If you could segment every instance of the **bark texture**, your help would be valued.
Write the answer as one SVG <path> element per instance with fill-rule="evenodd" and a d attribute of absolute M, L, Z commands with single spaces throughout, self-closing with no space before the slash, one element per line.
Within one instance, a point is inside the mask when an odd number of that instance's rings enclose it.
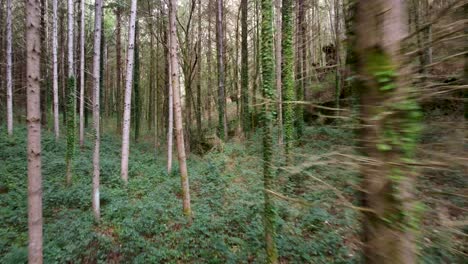
<path fill-rule="evenodd" d="M 27 86 L 27 115 L 28 137 L 27 151 L 28 165 L 28 234 L 29 238 L 28 249 L 28 262 L 32 264 L 39 264 L 43 263 L 43 238 L 42 225 L 43 221 L 42 216 L 42 185 L 41 162 L 41 125 L 40 96 L 40 79 L 41 39 L 40 35 L 41 29 L 41 9 L 39 0 L 28 0 L 25 5 L 26 11 L 26 39 L 27 53 L 26 64 Z"/>
<path fill-rule="evenodd" d="M 58 30 L 57 19 L 58 5 L 57 0 L 53 0 L 53 30 L 52 28 L 53 33 L 52 40 L 52 60 L 53 66 L 52 70 L 53 78 L 53 101 L 54 123 L 54 131 L 56 140 L 60 137 L 59 122 L 59 93 L 58 88 L 59 90 L 58 83 Z"/>
<path fill-rule="evenodd" d="M 273 189 L 273 178 L 274 172 L 273 163 L 273 153 L 272 146 L 273 142 L 272 135 L 274 105 L 275 96 L 274 69 L 273 30 L 273 5 L 272 0 L 262 0 L 261 5 L 262 22 L 261 25 L 261 57 L 262 69 L 263 91 L 263 110 L 262 116 L 263 138 L 263 156 L 264 162 L 263 166 L 264 172 L 264 224 L 265 242 L 267 257 L 267 263 L 278 263 L 278 251 L 276 245 L 275 238 L 276 234 L 275 221 L 276 216 L 271 195 L 268 191 Z"/>
<path fill-rule="evenodd" d="M 169 37 L 170 43 L 170 57 L 171 61 L 170 65 L 171 69 L 171 78 L 174 100 L 175 127 L 176 135 L 176 141 L 182 188 L 183 210 L 184 214 L 190 222 L 192 218 L 191 203 L 190 197 L 188 173 L 186 161 L 185 145 L 184 142 L 182 109 L 180 92 L 179 73 L 179 65 L 177 53 L 178 48 L 176 26 L 177 0 L 171 0 L 169 7 L 169 21 L 170 33 Z"/>
<path fill-rule="evenodd" d="M 7 0 L 7 17 L 6 28 L 7 26 L 6 32 L 7 38 L 6 45 L 6 71 L 7 91 L 6 89 L 7 95 L 7 130 L 9 135 L 13 135 L 13 96 L 12 65 L 12 0 Z"/>
<path fill-rule="evenodd" d="M 100 83 L 101 79 L 100 77 L 101 71 L 100 67 L 101 55 L 102 9 L 102 0 L 96 0 L 95 3 L 94 47 L 93 64 L 93 126 L 95 139 L 94 143 L 93 162 L 93 180 L 92 203 L 93 210 L 95 218 L 98 222 L 100 219 L 100 194 L 99 190 L 100 180 Z"/>
<path fill-rule="evenodd" d="M 224 54 L 223 19 L 223 0 L 217 0 L 217 18 L 216 23 L 217 51 L 218 73 L 218 129 L 219 137 L 224 140 L 227 140 L 227 136 L 228 132 L 226 116 L 225 111 L 226 104 L 225 87 L 225 77 L 224 60 L 223 58 Z"/>
<path fill-rule="evenodd" d="M 133 80 L 134 60 L 135 34 L 135 27 L 137 7 L 137 0 L 132 0 L 131 5 L 129 27 L 128 49 L 127 56 L 127 70 L 125 90 L 124 111 L 123 119 L 122 142 L 122 149 L 121 156 L 122 154 L 121 165 L 121 177 L 126 184 L 128 181 L 128 165 L 129 153 L 130 135 L 131 107 L 132 85 Z"/>
<path fill-rule="evenodd" d="M 415 236 L 420 224 L 421 205 L 415 202 L 412 194 L 415 171 L 411 166 L 421 126 L 420 122 L 421 114 L 408 81 L 408 67 L 400 54 L 402 41 L 407 34 L 406 21 L 406 8 L 403 0 L 381 0 L 369 2 L 370 1 L 358 1 L 356 20 L 356 37 L 357 73 L 360 90 L 362 130 L 361 139 L 361 148 L 365 156 L 369 157 L 369 162 L 362 164 L 363 206 L 369 209 L 364 214 L 363 235 L 365 263 L 416 263 L 416 251 Z"/>

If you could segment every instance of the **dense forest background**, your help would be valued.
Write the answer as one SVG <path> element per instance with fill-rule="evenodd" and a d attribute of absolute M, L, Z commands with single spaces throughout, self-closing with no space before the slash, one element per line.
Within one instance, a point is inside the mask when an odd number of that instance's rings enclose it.
<path fill-rule="evenodd" d="M 109 0 L 0 0 L 0 263 L 240 263 L 465 263 L 467 258 L 467 157 L 468 0 Z"/>

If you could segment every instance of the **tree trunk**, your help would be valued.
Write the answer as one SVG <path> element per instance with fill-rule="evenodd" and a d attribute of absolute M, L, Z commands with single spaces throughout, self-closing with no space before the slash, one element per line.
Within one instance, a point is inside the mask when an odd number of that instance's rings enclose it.
<path fill-rule="evenodd" d="M 121 115 L 121 111 L 122 77 L 122 60 L 121 49 L 122 51 L 121 44 L 121 14 L 122 12 L 120 7 L 117 7 L 115 12 L 116 18 L 116 85 L 116 100 L 115 104 L 116 112 L 115 110 L 116 118 L 116 127 L 117 133 L 121 133 L 122 129 Z"/>
<path fill-rule="evenodd" d="M 225 113 L 226 109 L 225 82 L 225 76 L 223 54 L 224 45 L 223 36 L 223 0 L 217 0 L 217 18 L 216 25 L 217 29 L 216 33 L 217 39 L 217 49 L 218 71 L 218 131 L 219 137 L 223 140 L 227 140 L 228 136 L 226 115 Z"/>
<path fill-rule="evenodd" d="M 191 223 L 192 215 L 190 197 L 188 173 L 186 161 L 183 128 L 182 111 L 179 82 L 179 64 L 177 54 L 178 45 L 177 41 L 176 24 L 177 0 L 171 0 L 169 6 L 169 21 L 170 33 L 169 37 L 170 41 L 170 57 L 171 61 L 170 65 L 171 69 L 171 78 L 174 100 L 175 123 L 176 129 L 176 141 L 177 147 L 182 189 L 183 209 L 184 214 Z"/>
<path fill-rule="evenodd" d="M 100 194 L 99 190 L 100 180 L 100 94 L 101 68 L 100 70 L 101 63 L 101 59 L 102 15 L 102 0 L 95 0 L 95 16 L 94 45 L 93 68 L 93 125 L 95 140 L 94 144 L 93 163 L 93 183 L 92 204 L 95 220 L 100 221 Z"/>
<path fill-rule="evenodd" d="M 174 125 L 173 112 L 173 99 L 172 76 L 172 71 L 170 65 L 171 61 L 170 54 L 171 53 L 167 52 L 167 62 L 169 66 L 168 69 L 168 81 L 167 79 L 168 87 L 168 118 L 167 141 L 167 172 L 170 173 L 172 172 L 173 150 L 173 129 Z M 168 35 L 170 35 L 170 31 L 169 24 L 168 25 Z M 168 48 L 170 45 L 169 41 L 170 42 L 169 38 L 167 38 L 168 42 Z"/>
<path fill-rule="evenodd" d="M 69 185 L 72 183 L 73 166 L 74 167 L 73 163 L 75 152 L 75 144 L 76 122 L 76 81 L 74 73 L 74 8 L 74 4 L 73 0 L 68 0 L 68 76 L 67 87 L 69 91 L 68 97 L 67 122 L 67 140 L 66 163 L 66 184 Z"/>
<path fill-rule="evenodd" d="M 85 103 L 84 105 L 85 95 L 85 0 L 81 0 L 80 3 L 81 14 L 80 21 L 80 25 L 81 29 L 80 30 L 80 96 L 79 117 L 79 143 L 81 148 L 85 147 L 84 146 L 84 111 Z M 95 4 L 98 5 L 98 3 Z"/>
<path fill-rule="evenodd" d="M 132 0 L 131 3 L 130 19 L 129 24 L 128 50 L 127 55 L 127 70 L 126 79 L 124 109 L 123 121 L 122 140 L 122 149 L 121 156 L 122 154 L 121 167 L 121 177 L 126 184 L 128 181 L 128 168 L 129 150 L 131 107 L 132 84 L 133 80 L 134 58 L 135 28 L 137 7 L 137 0 Z"/>
<path fill-rule="evenodd" d="M 198 59 L 197 64 L 197 87 L 196 94 L 197 98 L 196 109 L 196 120 L 197 130 L 198 144 L 200 144 L 202 140 L 202 119 L 201 114 L 202 110 L 201 103 L 202 105 L 201 96 L 201 87 L 202 77 L 201 73 L 202 69 L 202 43 L 201 45 L 202 39 L 202 28 L 201 5 L 201 0 L 198 0 L 198 41 L 197 45 L 198 45 L 197 49 L 198 55 L 197 54 Z"/>
<path fill-rule="evenodd" d="M 27 87 L 27 116 L 28 138 L 27 150 L 28 168 L 28 234 L 29 238 L 28 249 L 28 263 L 39 264 L 43 263 L 42 209 L 42 186 L 41 163 L 41 132 L 40 89 L 40 79 L 41 40 L 40 33 L 41 27 L 40 0 L 28 0 L 26 3 L 26 42 L 27 52 L 26 65 Z"/>
<path fill-rule="evenodd" d="M 294 62 L 293 39 L 293 0 L 283 0 L 282 15 L 282 46 L 283 56 L 282 79 L 284 99 L 286 103 L 284 107 L 284 133 L 286 164 L 290 165 L 291 158 L 290 153 L 294 139 L 294 120 L 295 116 L 294 107 L 291 102 L 295 101 L 294 82 Z"/>
<path fill-rule="evenodd" d="M 7 94 L 7 129 L 10 136 L 13 134 L 13 93 L 12 70 L 12 0 L 7 0 L 7 23 L 6 21 L 7 26 L 6 33 L 7 37 L 6 56 L 6 66 Z"/>
<path fill-rule="evenodd" d="M 298 36 L 296 40 L 298 53 L 297 56 L 297 61 L 298 67 L 297 73 L 298 77 L 296 87 L 296 95 L 298 101 L 304 101 L 304 92 L 306 84 L 307 74 L 306 65 L 307 67 L 306 48 L 307 42 L 306 38 L 306 34 L 305 11 L 304 0 L 299 0 L 298 3 L 297 24 L 297 28 Z M 302 137 L 304 130 L 304 107 L 301 103 L 296 106 L 296 121 L 297 133 L 298 139 Z"/>
<path fill-rule="evenodd" d="M 250 122 L 249 99 L 249 76 L 248 53 L 248 0 L 242 0 L 241 3 L 242 7 L 241 8 L 241 26 L 242 30 L 241 37 L 241 96 L 241 114 L 242 118 L 243 130 L 244 134 L 250 130 Z"/>
<path fill-rule="evenodd" d="M 272 154 L 273 156 L 272 145 L 273 141 L 272 137 L 273 115 L 274 110 L 273 103 L 275 99 L 274 92 L 274 70 L 273 31 L 273 5 L 272 0 L 262 0 L 261 5 L 262 22 L 261 31 L 261 46 L 262 78 L 263 96 L 264 98 L 262 123 L 263 129 L 263 156 L 264 162 L 263 166 L 264 172 L 264 224 L 265 242 L 267 257 L 267 263 L 278 263 L 278 253 L 275 240 L 276 233 L 275 222 L 276 215 L 271 195 L 268 191 L 273 189 L 273 177 L 274 171 Z"/>
<path fill-rule="evenodd" d="M 135 29 L 135 51 L 134 55 L 135 59 L 134 68 L 134 77 L 133 84 L 134 96 L 132 97 L 133 101 L 133 110 L 132 114 L 134 118 L 133 117 L 134 129 L 134 138 L 136 143 L 139 137 L 140 131 L 141 111 L 140 88 L 140 69 L 139 46 L 139 24 L 137 19 Z"/>
<path fill-rule="evenodd" d="M 58 140 L 60 134 L 59 125 L 59 103 L 58 70 L 58 58 L 57 54 L 58 50 L 58 31 L 57 18 L 58 5 L 57 0 L 53 0 L 53 27 L 52 46 L 53 74 L 53 100 L 54 122 L 54 131 L 56 140 Z"/>
<path fill-rule="evenodd" d="M 212 19 L 211 12 L 213 8 L 212 7 L 213 0 L 209 0 L 208 5 L 208 34 L 207 53 L 206 55 L 207 59 L 207 63 L 208 81 L 208 98 L 207 102 L 208 120 L 208 127 L 211 125 L 212 121 L 212 112 L 213 88 L 213 80 L 211 72 L 212 62 L 212 38 L 211 40 L 212 34 L 211 36 L 212 28 Z"/>
<path fill-rule="evenodd" d="M 414 168 L 407 163 L 412 163 L 421 127 L 420 120 L 422 115 L 410 87 L 408 63 L 403 61 L 403 57 L 400 53 L 403 39 L 407 36 L 406 20 L 406 8 L 403 0 L 386 0 L 368 1 L 360 0 L 357 7 L 356 24 L 356 37 L 357 73 L 360 89 L 362 130 L 361 139 L 361 150 L 372 162 L 362 164 L 362 174 L 363 206 L 369 210 L 364 211 L 363 233 L 365 263 L 416 263 L 416 246 L 414 233 L 419 230 L 421 205 L 414 202 L 413 191 L 413 182 L 415 178 Z"/>
<path fill-rule="evenodd" d="M 282 77 L 281 79 L 282 71 L 282 43 L 281 30 L 282 26 L 281 15 L 281 0 L 275 0 L 276 13 L 275 20 L 276 29 L 275 40 L 275 45 L 276 81 L 276 85 L 277 115 L 278 137 L 278 144 L 281 150 L 283 150 L 283 118 L 282 113 L 283 115 L 282 104 Z"/>

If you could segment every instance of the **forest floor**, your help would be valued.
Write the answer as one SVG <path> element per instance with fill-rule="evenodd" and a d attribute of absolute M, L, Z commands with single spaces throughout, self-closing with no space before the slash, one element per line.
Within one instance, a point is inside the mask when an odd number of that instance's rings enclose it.
<path fill-rule="evenodd" d="M 101 144 L 101 222 L 98 226 L 94 221 L 91 209 L 92 161 L 91 135 L 89 133 L 84 149 L 76 152 L 73 186 L 65 188 L 65 139 L 55 142 L 52 132 L 44 132 L 42 141 L 44 238 L 44 263 L 264 263 L 262 212 L 263 208 L 261 145 L 260 134 L 254 135 L 247 142 L 233 141 L 225 144 L 222 150 L 214 150 L 202 156 L 190 155 L 188 163 L 194 222 L 189 226 L 183 216 L 177 161 L 172 175 L 166 172 L 166 160 L 164 150 L 156 155 L 149 142 L 132 143 L 129 167 L 129 183 L 125 187 L 120 179 L 120 139 L 113 135 L 104 135 Z M 354 144 L 352 130 L 345 127 L 317 126 L 307 128 L 303 144 L 294 150 L 297 167 L 289 168 L 291 173 L 278 174 L 275 204 L 277 209 L 277 242 L 282 263 L 357 263 L 361 261 L 359 247 L 359 215 L 351 205 L 358 205 L 356 192 L 358 184 L 357 168 L 352 161 Z M 27 263 L 27 194 L 26 127 L 16 127 L 14 137 L 0 136 L 0 263 Z M 433 237 L 425 237 L 421 249 L 423 263 L 462 263 L 464 249 L 459 246 L 447 246 L 447 239 L 453 243 L 452 236 L 435 232 Z M 5 127 L 1 127 L 0 134 L 6 135 Z M 292 187 L 288 182 L 300 182 Z M 285 177 L 297 177 L 289 181 Z"/>

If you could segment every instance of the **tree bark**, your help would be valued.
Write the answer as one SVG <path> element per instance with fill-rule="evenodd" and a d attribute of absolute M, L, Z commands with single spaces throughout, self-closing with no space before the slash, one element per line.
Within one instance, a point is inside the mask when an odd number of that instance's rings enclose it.
<path fill-rule="evenodd" d="M 80 3 L 81 16 L 80 17 L 80 28 L 81 26 L 80 33 L 80 95 L 79 116 L 79 143 L 81 148 L 85 147 L 84 146 L 84 111 L 85 103 L 84 105 L 85 95 L 85 0 L 81 0 Z M 95 4 L 98 5 L 98 3 Z"/>
<path fill-rule="evenodd" d="M 413 195 L 414 168 L 407 161 L 414 159 L 415 150 L 421 128 L 420 121 L 422 114 L 417 104 L 408 79 L 409 65 L 400 53 L 403 39 L 407 36 L 406 20 L 406 8 L 403 0 L 386 0 L 368 1 L 360 0 L 357 7 L 356 24 L 356 34 L 357 76 L 359 76 L 360 96 L 361 103 L 360 108 L 362 124 L 361 141 L 361 150 L 372 162 L 362 164 L 362 174 L 363 206 L 368 209 L 364 214 L 363 233 L 365 263 L 403 263 L 408 264 L 417 262 L 416 253 L 415 232 L 419 230 L 421 205 L 415 203 Z"/>
<path fill-rule="evenodd" d="M 92 204 L 95 220 L 100 221 L 100 194 L 99 190 L 100 180 L 100 83 L 101 79 L 100 76 L 101 72 L 100 65 L 101 57 L 102 15 L 102 0 L 95 0 L 95 16 L 94 45 L 93 68 L 93 126 L 95 139 L 94 143 L 93 162 L 93 173 Z"/>
<path fill-rule="evenodd" d="M 202 39 L 202 28 L 201 5 L 201 0 L 198 0 L 198 34 L 197 51 L 198 55 L 197 66 L 197 82 L 196 93 L 197 99 L 196 108 L 196 120 L 197 130 L 198 144 L 200 144 L 203 136 L 202 133 L 202 110 L 201 91 L 202 77 L 201 73 L 202 69 L 202 43 L 201 45 Z"/>
<path fill-rule="evenodd" d="M 227 140 L 228 136 L 228 132 L 226 116 L 225 111 L 226 111 L 225 80 L 224 64 L 223 55 L 224 44 L 223 37 L 223 0 L 217 0 L 217 19 L 216 23 L 217 31 L 217 50 L 218 72 L 218 129 L 219 137 L 223 140 Z"/>
<path fill-rule="evenodd" d="M 179 65 L 177 53 L 178 46 L 177 39 L 176 24 L 177 0 L 171 0 L 169 6 L 169 21 L 170 33 L 169 37 L 170 41 L 170 55 L 171 61 L 170 65 L 171 69 L 171 78 L 174 100 L 175 123 L 176 129 L 176 141 L 177 147 L 182 189 L 183 209 L 184 214 L 191 223 L 192 217 L 189 184 L 188 173 L 186 161 L 183 127 L 182 111 L 179 81 Z"/>
<path fill-rule="evenodd" d="M 53 21 L 52 52 L 53 68 L 52 72 L 53 76 L 53 100 L 54 122 L 54 131 L 56 140 L 58 140 L 60 134 L 59 125 L 59 103 L 58 70 L 58 55 L 57 57 L 58 49 L 58 27 L 57 22 L 58 16 L 57 18 L 58 5 L 57 0 L 53 0 Z"/>
<path fill-rule="evenodd" d="M 28 136 L 27 152 L 28 164 L 28 234 L 29 238 L 28 253 L 28 263 L 39 264 L 43 263 L 42 208 L 42 186 L 41 163 L 41 131 L 40 90 L 40 79 L 41 40 L 40 33 L 41 27 L 40 0 L 28 0 L 26 3 L 26 41 L 27 53 L 26 64 L 27 86 L 27 114 Z"/>
<path fill-rule="evenodd" d="M 7 38 L 6 36 L 7 41 L 6 50 L 6 66 L 7 96 L 7 130 L 10 137 L 13 133 L 13 95 L 12 64 L 12 0 L 7 0 L 7 17 L 6 28 L 7 26 L 6 32 Z"/>
<path fill-rule="evenodd" d="M 272 106 L 275 99 L 274 90 L 274 70 L 273 31 L 273 4 L 272 0 L 262 0 L 261 5 L 262 22 L 261 27 L 261 46 L 262 78 L 263 96 L 264 98 L 262 116 L 263 138 L 263 156 L 264 162 L 263 166 L 264 196 L 264 224 L 265 246 L 267 257 L 266 263 L 278 263 L 278 253 L 275 240 L 276 232 L 275 223 L 276 215 L 271 195 L 268 191 L 273 189 L 273 177 L 274 171 L 272 154 L 273 156 L 272 145 L 273 141 L 272 136 L 273 117 L 274 107 Z"/>
<path fill-rule="evenodd" d="M 67 87 L 69 91 L 68 97 L 67 122 L 67 140 L 66 163 L 66 184 L 71 185 L 72 181 L 73 167 L 74 167 L 73 163 L 75 152 L 75 143 L 76 121 L 76 81 L 74 71 L 74 4 L 73 0 L 68 0 L 68 76 Z"/>
<path fill-rule="evenodd" d="M 173 130 L 174 126 L 173 107 L 173 99 L 172 76 L 172 71 L 170 65 L 171 61 L 170 54 L 171 53 L 167 52 L 167 62 L 169 66 L 168 69 L 168 119 L 167 142 L 167 172 L 170 173 L 172 172 L 173 150 Z M 171 39 L 167 38 L 168 42 L 168 48 L 170 45 L 170 40 Z M 169 24 L 168 25 L 168 35 L 170 35 L 170 31 Z"/>
<path fill-rule="evenodd" d="M 116 18 L 116 85 L 116 100 L 115 104 L 116 112 L 115 110 L 116 116 L 116 120 L 117 124 L 116 125 L 117 133 L 121 133 L 122 129 L 121 115 L 121 111 L 122 77 L 122 57 L 121 52 L 122 54 L 121 41 L 121 13 L 122 15 L 121 7 L 117 7 L 115 12 Z"/>
<path fill-rule="evenodd" d="M 125 91 L 123 123 L 122 138 L 122 147 L 121 172 L 121 177 L 126 184 L 128 181 L 128 169 L 129 149 L 131 109 L 132 84 L 133 80 L 134 58 L 135 34 L 135 28 L 137 8 L 137 0 L 132 0 L 131 3 L 130 19 L 129 24 L 128 50 L 127 55 L 127 70 Z"/>
<path fill-rule="evenodd" d="M 212 61 L 212 38 L 211 40 L 212 34 L 211 36 L 212 28 L 212 18 L 211 13 L 213 5 L 212 6 L 213 0 L 209 0 L 208 5 L 208 33 L 207 54 L 206 53 L 207 61 L 207 72 L 211 74 Z M 213 88 L 213 80 L 212 75 L 208 73 L 208 98 L 207 102 L 208 120 L 208 126 L 210 126 L 212 122 L 212 112 Z"/>
<path fill-rule="evenodd" d="M 282 47 L 283 55 L 282 80 L 284 99 L 285 103 L 284 110 L 284 133 L 286 164 L 290 165 L 291 158 L 290 153 L 294 139 L 294 120 L 295 116 L 294 107 L 291 102 L 296 101 L 294 89 L 294 61 L 293 38 L 293 0 L 283 0 L 282 15 Z"/>
<path fill-rule="evenodd" d="M 276 89 L 277 111 L 277 115 L 278 137 L 278 144 L 282 152 L 283 148 L 283 126 L 282 93 L 282 38 L 281 31 L 282 27 L 281 14 L 281 0 L 275 0 L 276 15 L 275 18 L 276 31 L 275 38 L 275 60 L 276 66 L 275 64 L 276 76 Z"/>
<path fill-rule="evenodd" d="M 241 115 L 242 117 L 243 131 L 245 135 L 250 129 L 250 122 L 249 99 L 249 80 L 248 41 L 248 0 L 242 0 L 241 3 L 242 7 L 241 8 L 241 26 L 242 30 L 241 37 Z"/>

